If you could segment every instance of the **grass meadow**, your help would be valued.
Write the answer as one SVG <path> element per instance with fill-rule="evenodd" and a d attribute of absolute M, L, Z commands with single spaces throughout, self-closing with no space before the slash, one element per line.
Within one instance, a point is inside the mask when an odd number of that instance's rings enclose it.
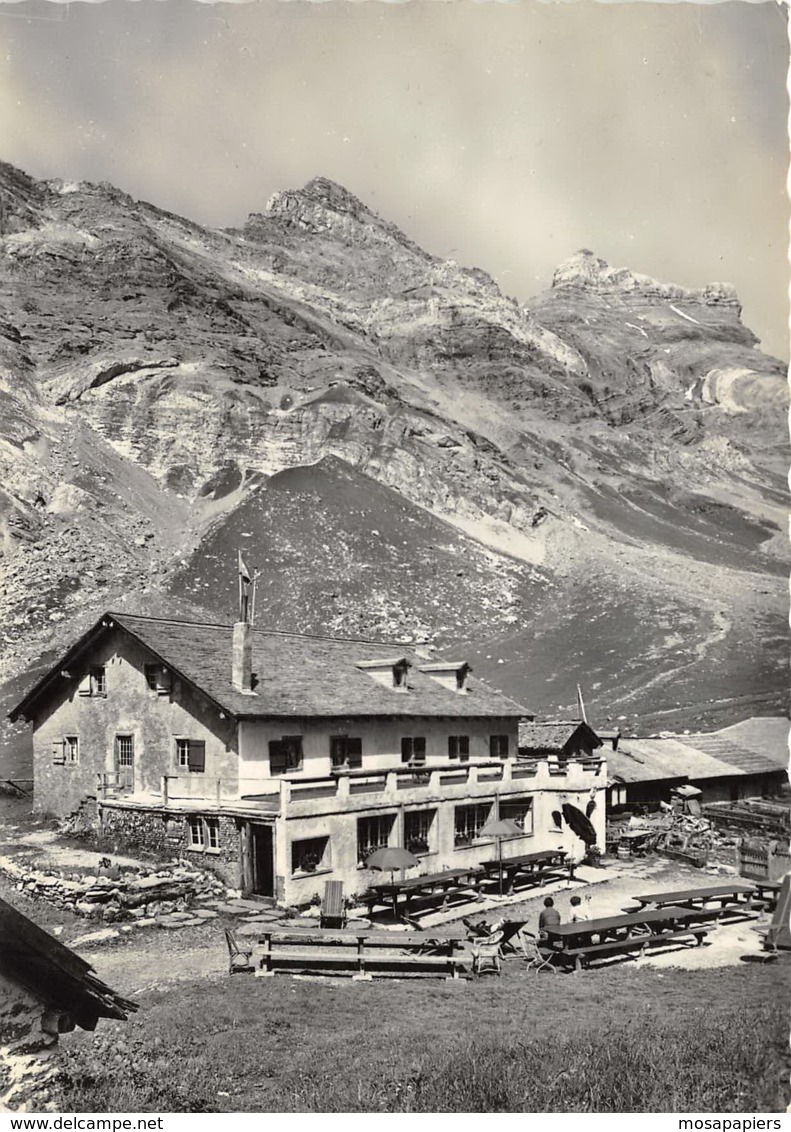
<path fill-rule="evenodd" d="M 141 1011 L 128 1023 L 101 1023 L 95 1035 L 77 1033 L 62 1038 L 62 1075 L 55 1102 L 65 1112 L 619 1112 L 756 1112 L 784 1110 L 789 1098 L 789 979 L 785 959 L 774 964 L 693 971 L 652 969 L 631 964 L 568 975 L 523 973 L 517 962 L 503 977 L 456 984 L 430 980 L 372 982 L 238 976 L 184 983 L 140 996 Z"/>

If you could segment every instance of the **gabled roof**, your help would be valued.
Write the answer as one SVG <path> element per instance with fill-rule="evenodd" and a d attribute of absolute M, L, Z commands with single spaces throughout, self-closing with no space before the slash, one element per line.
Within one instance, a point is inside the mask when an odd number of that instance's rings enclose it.
<path fill-rule="evenodd" d="M 258 679 L 254 696 L 236 691 L 231 682 L 232 626 L 148 617 L 109 612 L 64 655 L 9 714 L 11 718 L 34 718 L 38 698 L 59 679 L 62 668 L 90 663 L 90 653 L 100 636 L 117 628 L 133 637 L 178 675 L 228 713 L 238 717 L 346 717 L 350 716 L 521 717 L 533 713 L 480 680 L 468 680 L 468 694 L 462 697 L 419 670 L 422 658 L 406 646 L 311 636 L 256 629 L 252 630 L 252 668 Z M 409 661 L 408 692 L 385 687 L 366 670 L 371 661 L 392 662 L 392 657 Z"/>
<path fill-rule="evenodd" d="M 570 740 L 582 729 L 592 748 L 603 746 L 601 740 L 593 729 L 583 720 L 571 720 L 569 721 L 521 721 L 519 727 L 519 748 L 529 750 L 562 752 Z"/>
<path fill-rule="evenodd" d="M 76 1024 L 91 1031 L 100 1017 L 124 1019 L 138 1008 L 136 1004 L 121 997 L 97 977 L 91 966 L 73 951 L 0 898 L 0 972 L 25 987 L 50 1009 L 70 1014 Z"/>

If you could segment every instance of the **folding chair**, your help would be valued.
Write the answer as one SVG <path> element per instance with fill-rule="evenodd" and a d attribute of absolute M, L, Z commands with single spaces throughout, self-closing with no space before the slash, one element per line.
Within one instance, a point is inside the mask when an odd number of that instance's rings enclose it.
<path fill-rule="evenodd" d="M 248 948 L 241 946 L 232 930 L 225 927 L 224 932 L 229 954 L 229 974 L 241 971 L 247 971 L 256 970 L 252 961 L 253 947 Z"/>
<path fill-rule="evenodd" d="M 325 883 L 325 889 L 320 911 L 320 928 L 345 928 L 347 920 L 347 916 L 343 892 L 343 881 L 330 880 Z"/>
<path fill-rule="evenodd" d="M 501 946 L 501 953 L 504 955 L 508 953 L 517 953 L 520 949 L 517 939 L 528 921 L 505 921 L 499 925 L 503 935 Z"/>
<path fill-rule="evenodd" d="M 550 952 L 541 950 L 540 942 L 532 933 L 520 931 L 519 936 L 527 970 L 533 969 L 537 973 L 542 969 L 547 968 L 557 974 L 557 969 L 551 962 Z"/>
<path fill-rule="evenodd" d="M 479 976 L 486 969 L 492 970 L 499 975 L 501 971 L 501 962 L 500 946 L 502 942 L 503 934 L 500 930 L 484 938 L 476 939 L 471 946 L 473 961 L 472 970 L 474 974 Z"/>

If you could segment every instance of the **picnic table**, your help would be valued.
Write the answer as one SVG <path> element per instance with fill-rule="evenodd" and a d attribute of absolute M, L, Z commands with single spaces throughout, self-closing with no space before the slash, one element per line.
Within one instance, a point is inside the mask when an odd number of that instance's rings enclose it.
<path fill-rule="evenodd" d="M 466 960 L 458 954 L 464 947 L 464 941 L 456 938 L 433 938 L 426 933 L 375 931 L 360 929 L 273 929 L 263 931 L 259 941 L 263 949 L 259 957 L 257 976 L 273 976 L 278 969 L 353 971 L 355 979 L 370 979 L 373 973 L 384 974 L 406 969 L 410 974 L 445 973 L 447 977 L 456 979 Z"/>
<path fill-rule="evenodd" d="M 483 862 L 481 867 L 487 877 L 493 873 L 497 875 L 503 874 L 506 880 L 505 891 L 510 892 L 517 876 L 524 873 L 530 877 L 538 879 L 542 886 L 546 877 L 564 867 L 569 868 L 569 876 L 573 877 L 574 863 L 566 864 L 567 852 L 549 849 Z"/>
<path fill-rule="evenodd" d="M 576 971 L 587 965 L 591 958 L 622 952 L 644 951 L 647 947 L 656 946 L 673 939 L 694 939 L 699 945 L 707 933 L 706 929 L 691 921 L 701 913 L 699 909 L 670 906 L 662 909 L 650 909 L 635 913 L 572 922 L 546 927 L 541 947 L 563 963 L 573 962 Z"/>
<path fill-rule="evenodd" d="M 408 914 L 412 899 L 416 894 L 441 892 L 443 897 L 442 908 L 447 903 L 448 895 L 474 886 L 483 873 L 480 865 L 445 870 L 438 873 L 428 874 L 399 881 L 373 882 L 364 896 L 370 914 L 374 903 L 391 899 L 394 915 L 398 918 L 398 897 L 404 896 Z"/>
<path fill-rule="evenodd" d="M 711 902 L 719 902 L 723 910 L 727 905 L 740 904 L 747 908 L 751 907 L 751 900 L 756 888 L 755 881 L 748 884 L 741 882 L 731 882 L 729 883 L 700 888 L 647 894 L 634 897 L 642 909 L 650 904 L 658 908 L 670 906 L 700 907 Z M 745 898 L 742 902 L 741 897 Z"/>
<path fill-rule="evenodd" d="M 751 881 L 756 891 L 759 899 L 763 902 L 766 909 L 773 911 L 777 904 L 780 890 L 782 882 L 778 880 L 771 880 L 764 878 Z"/>

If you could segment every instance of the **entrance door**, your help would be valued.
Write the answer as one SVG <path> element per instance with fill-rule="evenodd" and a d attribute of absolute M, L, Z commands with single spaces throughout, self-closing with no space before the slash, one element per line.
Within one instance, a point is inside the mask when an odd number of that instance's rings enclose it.
<path fill-rule="evenodd" d="M 115 764 L 116 780 L 120 790 L 128 792 L 134 789 L 134 737 L 130 734 L 118 734 L 115 738 Z"/>
<path fill-rule="evenodd" d="M 252 892 L 259 895 L 270 897 L 274 896 L 273 828 L 267 825 L 255 825 L 251 825 L 251 836 Z"/>

